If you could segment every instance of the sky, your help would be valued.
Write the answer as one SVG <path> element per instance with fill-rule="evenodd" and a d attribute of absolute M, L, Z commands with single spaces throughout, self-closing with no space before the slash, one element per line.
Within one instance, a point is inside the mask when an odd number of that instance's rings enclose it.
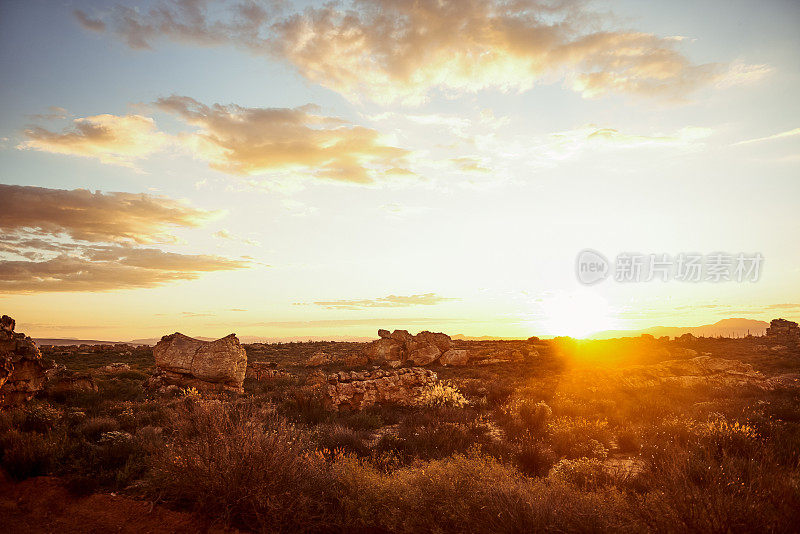
<path fill-rule="evenodd" d="M 209 338 L 234 333 L 267 338 L 374 337 L 378 328 L 439 331 L 474 336 L 586 335 L 600 330 L 708 324 L 727 317 L 800 319 L 800 221 L 796 204 L 800 187 L 800 3 L 789 1 L 574 2 L 567 0 L 365 0 L 334 2 L 159 0 L 153 2 L 5 1 L 0 4 L 0 310 L 17 320 L 18 329 L 32 336 L 122 340 L 156 337 L 176 331 Z M 588 248 L 606 259 L 604 277 L 589 284 L 580 275 L 579 254 Z M 687 257 L 700 261 L 699 279 L 679 275 Z M 650 261 L 661 261 L 669 268 L 648 280 Z"/>

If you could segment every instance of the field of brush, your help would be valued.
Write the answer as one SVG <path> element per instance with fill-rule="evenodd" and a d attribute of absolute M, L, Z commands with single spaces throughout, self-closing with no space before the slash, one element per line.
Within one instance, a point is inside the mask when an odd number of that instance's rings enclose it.
<path fill-rule="evenodd" d="M 92 372 L 99 391 L 37 398 L 26 405 L 0 412 L 0 465 L 11 484 L 42 475 L 56 476 L 75 495 L 114 492 L 193 514 L 209 524 L 249 531 L 491 532 L 554 531 L 795 531 L 800 523 L 800 389 L 705 381 L 688 386 L 667 382 L 635 387 L 612 378 L 614 369 L 703 355 L 748 363 L 765 377 L 800 373 L 800 354 L 789 349 L 771 350 L 758 339 L 700 339 L 688 344 L 639 338 L 605 341 L 455 342 L 458 347 L 483 355 L 519 349 L 523 361 L 449 368 L 433 367 L 443 385 L 420 407 L 376 406 L 354 413 L 326 411 L 319 389 L 311 386 L 311 374 L 341 371 L 345 364 L 333 363 L 315 369 L 304 364 L 318 350 L 342 359 L 361 350 L 361 343 L 298 343 L 246 346 L 249 362 L 269 362 L 288 376 L 263 380 L 245 379 L 245 395 L 212 395 L 184 389 L 164 396 L 145 387 L 154 365 L 151 349 L 142 348 L 126 356 L 108 353 L 48 355 L 69 369 Z M 108 371 L 100 369 L 115 361 L 129 363 L 130 370 Z"/>

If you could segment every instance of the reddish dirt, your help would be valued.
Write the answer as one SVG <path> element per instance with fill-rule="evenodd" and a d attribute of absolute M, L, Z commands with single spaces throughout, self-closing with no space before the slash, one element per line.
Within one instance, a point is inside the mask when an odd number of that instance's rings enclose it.
<path fill-rule="evenodd" d="M 56 477 L 38 477 L 15 483 L 0 474 L 0 533 L 43 533 L 74 534 L 81 533 L 166 533 L 195 534 L 199 533 L 230 534 L 236 531 L 210 527 L 188 513 L 174 511 L 151 503 L 111 494 L 98 494 L 82 497 L 71 494 Z"/>

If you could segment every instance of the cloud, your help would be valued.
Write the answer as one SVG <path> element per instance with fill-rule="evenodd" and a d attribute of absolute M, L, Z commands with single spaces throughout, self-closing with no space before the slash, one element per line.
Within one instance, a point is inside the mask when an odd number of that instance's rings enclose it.
<path fill-rule="evenodd" d="M 52 153 L 97 158 L 103 163 L 133 167 L 133 162 L 162 149 L 169 139 L 167 135 L 159 131 L 153 119 L 139 115 L 118 116 L 107 114 L 73 119 L 72 127 L 59 132 L 54 132 L 38 126 L 25 130 L 24 135 L 28 139 L 17 147 L 23 149 L 32 149 Z"/>
<path fill-rule="evenodd" d="M 351 300 L 317 301 L 312 304 L 329 309 L 345 309 L 354 310 L 368 308 L 388 308 L 407 307 L 421 305 L 436 305 L 443 302 L 457 300 L 459 299 L 442 297 L 434 293 L 421 294 L 406 296 L 401 296 L 391 295 L 384 297 L 373 299 Z M 302 305 L 307 303 L 297 303 Z"/>
<path fill-rule="evenodd" d="M 206 105 L 188 97 L 175 95 L 154 102 L 155 108 L 178 117 L 189 128 L 173 136 L 158 129 L 153 118 L 136 115 L 118 116 L 106 114 L 74 119 L 72 127 L 60 132 L 54 132 L 38 126 L 25 130 L 26 141 L 17 148 L 96 158 L 104 163 L 133 167 L 134 162 L 174 144 L 188 150 L 194 158 L 208 163 L 210 167 L 225 173 L 243 176 L 266 174 L 304 176 L 356 183 L 369 183 L 380 177 L 401 174 L 395 171 L 402 168 L 410 151 L 387 144 L 376 130 L 353 124 L 339 118 L 322 115 L 317 106 L 309 105 L 293 108 L 248 108 L 235 105 Z"/>
<path fill-rule="evenodd" d="M 234 241 L 239 241 L 245 244 L 253 246 L 260 246 L 260 243 L 257 241 L 241 237 L 236 235 L 225 229 L 222 229 L 214 233 L 213 236 L 220 239 Z"/>
<path fill-rule="evenodd" d="M 796 128 L 791 130 L 772 135 L 770 136 L 741 141 L 734 144 L 734 146 L 738 145 L 742 145 L 761 142 L 790 137 L 794 137 L 800 135 L 800 128 Z"/>
<path fill-rule="evenodd" d="M 428 328 L 432 325 L 451 324 L 465 324 L 472 325 L 486 321 L 473 318 L 427 318 L 423 317 L 381 318 L 365 318 L 339 319 L 296 321 L 266 321 L 251 323 L 227 323 L 232 326 L 253 327 L 307 328 L 343 327 L 352 326 L 376 326 L 393 329 L 413 325 L 421 325 Z"/>
<path fill-rule="evenodd" d="M 183 96 L 173 96 L 157 100 L 156 105 L 159 109 L 173 114 L 196 128 L 194 132 L 181 134 L 181 142 L 190 149 L 195 157 L 209 162 L 210 167 L 230 174 L 249 175 L 271 172 L 297 172 L 319 178 L 359 183 L 372 182 L 377 173 L 397 166 L 407 154 L 406 150 L 384 144 L 376 130 L 350 124 L 339 118 L 320 115 L 316 106 L 310 105 L 294 108 L 248 108 L 235 105 L 205 105 L 191 98 Z"/>
<path fill-rule="evenodd" d="M 449 159 L 456 167 L 459 171 L 471 172 L 488 173 L 492 171 L 482 164 L 479 159 L 472 157 L 461 157 Z"/>
<path fill-rule="evenodd" d="M 70 254 L 64 254 L 42 261 L 28 261 L 0 260 L 0 290 L 7 292 L 100 291 L 154 287 L 171 282 L 196 279 L 200 273 L 246 268 L 249 264 L 244 261 L 233 260 L 217 256 L 168 253 L 155 249 L 142 249 L 127 247 L 100 248 L 90 247 L 75 247 Z"/>
<path fill-rule="evenodd" d="M 161 1 L 147 11 L 118 6 L 99 20 L 76 14 L 81 24 L 97 31 L 101 24 L 132 48 L 146 49 L 163 39 L 202 45 L 232 45 L 256 54 L 287 60 L 308 79 L 355 100 L 364 98 L 383 103 L 421 104 L 435 89 L 449 95 L 492 88 L 504 91 L 525 91 L 537 84 L 561 81 L 587 98 L 620 93 L 680 99 L 703 85 L 732 85 L 761 78 L 769 68 L 762 65 L 708 63 L 695 65 L 679 48 L 684 38 L 662 37 L 641 31 L 603 27 L 607 18 L 587 10 L 586 2 L 526 0 L 357 0 L 296 10 L 284 10 L 277 1 L 261 5 L 251 2 L 229 7 L 223 3 L 205 0 Z"/>
<path fill-rule="evenodd" d="M 204 254 L 185 254 L 138 246 L 146 243 L 177 242 L 167 231 L 175 227 L 194 228 L 220 213 L 205 211 L 166 197 L 143 194 L 90 192 L 86 190 L 64 190 L 0 184 L 0 291 L 7 292 L 92 291 L 153 287 L 175 281 L 196 279 L 201 273 L 239 269 L 253 266 L 251 261 Z"/>
<path fill-rule="evenodd" d="M 0 184 L 0 229 L 5 233 L 33 230 L 41 234 L 65 235 L 74 239 L 92 242 L 111 242 L 128 241 L 138 243 L 151 243 L 176 241 L 167 231 L 177 227 L 193 228 L 221 215 L 220 211 L 208 211 L 192 207 L 186 203 L 163 196 L 117 192 L 104 193 L 99 191 L 93 192 L 84 189 L 64 190 L 38 187 Z"/>
<path fill-rule="evenodd" d="M 73 14 L 76 18 L 82 27 L 88 30 L 102 32 L 106 30 L 106 25 L 101 20 L 95 19 L 90 18 L 84 11 L 77 9 L 73 11 Z"/>
<path fill-rule="evenodd" d="M 60 120 L 68 118 L 70 114 L 67 109 L 57 106 L 48 106 L 48 113 L 30 115 L 30 117 L 36 120 Z"/>

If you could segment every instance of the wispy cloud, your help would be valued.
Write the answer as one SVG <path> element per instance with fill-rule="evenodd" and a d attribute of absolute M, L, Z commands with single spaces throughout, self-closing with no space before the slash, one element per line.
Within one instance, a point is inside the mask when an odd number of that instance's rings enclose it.
<path fill-rule="evenodd" d="M 379 102 L 417 104 L 426 100 L 435 89 L 449 95 L 492 88 L 504 91 L 524 91 L 539 83 L 550 83 L 563 79 L 566 85 L 589 99 L 614 92 L 681 99 L 702 85 L 731 85 L 760 78 L 769 68 L 761 65 L 709 63 L 695 65 L 680 49 L 684 39 L 613 27 L 612 18 L 593 13 L 584 2 L 520 0 L 425 0 L 411 3 L 394 0 L 359 0 L 293 10 L 278 2 L 227 5 L 219 1 L 161 1 L 148 10 L 120 6 L 92 17 L 81 11 L 75 14 L 84 28 L 113 34 L 135 49 L 150 49 L 161 39 L 203 45 L 233 45 L 253 53 L 287 60 L 308 79 L 356 100 L 364 98 Z"/>
<path fill-rule="evenodd" d="M 153 119 L 139 115 L 118 116 L 107 114 L 73 119 L 72 126 L 58 133 L 38 126 L 23 131 L 27 140 L 17 146 L 21 149 L 31 149 L 52 153 L 95 158 L 106 164 L 134 167 L 134 162 L 162 149 L 169 140 L 169 136 L 159 131 Z"/>
<path fill-rule="evenodd" d="M 734 144 L 735 145 L 742 145 L 767 141 L 791 137 L 800 136 L 800 128 L 796 128 L 794 129 L 769 136 L 758 138 L 741 141 Z"/>
<path fill-rule="evenodd" d="M 407 296 L 388 295 L 389 296 L 372 299 L 343 300 L 323 301 L 316 301 L 311 304 L 329 309 L 344 309 L 355 310 L 369 308 L 391 308 L 406 307 L 422 305 L 436 305 L 440 303 L 459 299 L 443 297 L 433 293 L 426 293 Z M 304 305 L 309 303 L 298 303 L 298 305 Z"/>

